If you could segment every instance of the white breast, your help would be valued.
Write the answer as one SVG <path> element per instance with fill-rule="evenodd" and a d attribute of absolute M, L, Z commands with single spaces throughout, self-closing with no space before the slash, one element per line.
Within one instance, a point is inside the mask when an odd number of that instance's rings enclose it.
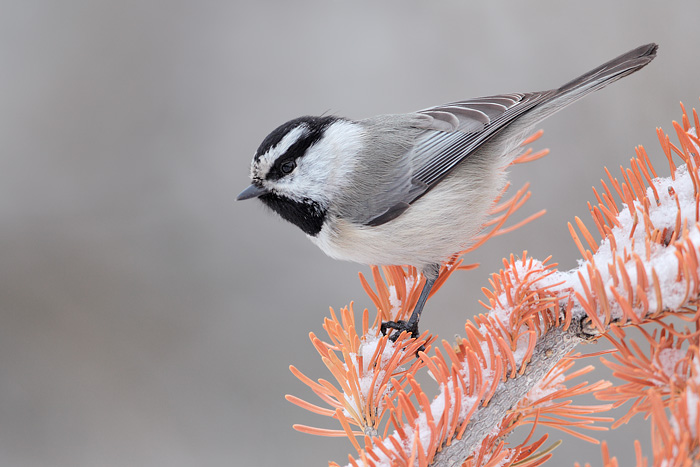
<path fill-rule="evenodd" d="M 433 189 L 414 203 L 399 217 L 385 224 L 374 227 L 357 225 L 342 219 L 330 219 L 316 238 L 311 238 L 325 253 L 334 258 L 368 264 L 401 265 L 412 265 L 420 268 L 445 261 L 452 255 L 467 248 L 487 218 L 488 212 L 505 183 L 505 173 L 483 153 L 476 151 Z"/>

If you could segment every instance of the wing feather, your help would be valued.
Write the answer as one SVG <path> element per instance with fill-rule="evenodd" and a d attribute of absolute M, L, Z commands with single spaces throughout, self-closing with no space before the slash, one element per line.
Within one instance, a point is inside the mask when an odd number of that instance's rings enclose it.
<path fill-rule="evenodd" d="M 554 90 L 535 93 L 515 93 L 470 99 L 421 110 L 417 113 L 390 117 L 384 127 L 390 134 L 406 122 L 405 118 L 413 118 L 412 128 L 418 129 L 419 133 L 414 135 L 412 147 L 404 151 L 388 151 L 399 159 L 392 159 L 392 169 L 374 177 L 375 181 L 385 175 L 390 176 L 390 181 L 382 181 L 374 186 L 371 198 L 375 201 L 372 209 L 355 218 L 371 219 L 372 225 L 380 225 L 400 215 L 410 205 L 436 185 L 467 157 L 522 115 L 534 108 L 539 108 L 528 117 L 527 124 L 532 125 L 584 96 L 644 67 L 655 57 L 658 45 L 651 43 L 639 47 L 623 54 L 601 65 Z M 527 130 L 526 125 L 517 131 Z"/>
<path fill-rule="evenodd" d="M 424 130 L 416 139 L 413 148 L 406 152 L 402 170 L 394 174 L 393 186 L 379 195 L 386 196 L 385 201 L 376 207 L 369 219 L 363 215 L 363 224 L 373 226 L 380 225 L 396 217 L 443 179 L 465 158 L 520 115 L 549 97 L 550 92 L 542 93 L 508 94 L 471 99 L 429 108 L 416 112 L 420 117 L 418 127 Z"/>
<path fill-rule="evenodd" d="M 433 125 L 431 121 L 426 128 L 426 133 L 419 138 L 415 145 L 411 159 L 413 170 L 412 178 L 427 186 L 425 191 L 407 202 L 410 204 L 436 184 L 472 152 L 525 112 L 549 97 L 551 92 L 510 94 L 477 98 L 453 103 L 422 110 L 418 114 L 426 114 L 436 119 L 441 117 L 441 121 L 446 121 L 445 113 L 452 116 L 451 120 L 456 119 L 460 122 L 449 132 L 438 130 L 441 124 Z"/>

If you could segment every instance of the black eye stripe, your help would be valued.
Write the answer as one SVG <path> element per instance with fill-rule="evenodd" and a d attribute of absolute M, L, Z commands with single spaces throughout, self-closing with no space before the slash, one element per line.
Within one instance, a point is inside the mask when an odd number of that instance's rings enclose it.
<path fill-rule="evenodd" d="M 296 161 L 294 160 L 286 160 L 280 164 L 280 169 L 283 174 L 288 174 L 292 172 L 296 167 Z"/>
<path fill-rule="evenodd" d="M 331 124 L 340 118 L 332 116 L 321 117 L 304 116 L 289 121 L 281 125 L 271 132 L 263 141 L 256 152 L 254 160 L 258 160 L 261 156 L 280 143 L 284 137 L 293 129 L 303 125 L 310 130 L 310 133 L 314 133 L 320 130 L 322 131 Z"/>
<path fill-rule="evenodd" d="M 282 170 L 282 165 L 290 161 L 298 164 L 297 159 L 304 156 L 307 150 L 322 138 L 326 129 L 339 118 L 333 116 L 319 117 L 312 117 L 309 116 L 297 118 L 282 125 L 273 131 L 263 142 L 256 153 L 255 160 L 257 160 L 264 154 L 272 149 L 279 144 L 286 135 L 295 128 L 303 125 L 306 131 L 282 154 L 273 163 L 265 177 L 268 180 L 278 180 L 292 172 L 286 172 Z"/>

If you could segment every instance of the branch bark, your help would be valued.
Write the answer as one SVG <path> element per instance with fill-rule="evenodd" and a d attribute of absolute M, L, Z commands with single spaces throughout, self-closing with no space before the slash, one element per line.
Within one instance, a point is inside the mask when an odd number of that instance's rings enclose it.
<path fill-rule="evenodd" d="M 454 439 L 450 445 L 445 447 L 435 457 L 432 465 L 436 467 L 447 467 L 460 466 L 477 448 L 493 429 L 505 416 L 554 366 L 580 343 L 589 340 L 593 337 L 587 330 L 585 312 L 573 310 L 575 317 L 567 330 L 557 327 L 551 329 L 540 338 L 537 344 L 532 358 L 523 374 L 502 383 L 488 404 L 477 409 L 470 420 L 469 426 L 461 439 Z"/>

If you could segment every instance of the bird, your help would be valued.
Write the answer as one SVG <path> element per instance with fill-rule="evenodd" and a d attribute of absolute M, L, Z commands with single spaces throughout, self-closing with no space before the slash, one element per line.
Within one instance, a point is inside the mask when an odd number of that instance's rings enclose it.
<path fill-rule="evenodd" d="M 410 319 L 382 323 L 382 332 L 393 329 L 392 342 L 404 331 L 417 338 L 419 319 L 442 264 L 455 254 L 466 249 L 487 219 L 491 207 L 507 181 L 506 168 L 519 153 L 522 141 L 532 133 L 539 122 L 590 93 L 639 70 L 655 58 L 658 44 L 650 43 L 633 49 L 554 89 L 538 92 L 512 93 L 467 99 L 404 114 L 389 114 L 356 120 L 332 115 L 299 117 L 282 124 L 265 137 L 255 153 L 250 168 L 251 185 L 237 196 L 237 200 L 257 199 L 287 221 L 297 226 L 325 253 L 332 258 L 365 264 L 414 266 L 426 279 Z"/>

